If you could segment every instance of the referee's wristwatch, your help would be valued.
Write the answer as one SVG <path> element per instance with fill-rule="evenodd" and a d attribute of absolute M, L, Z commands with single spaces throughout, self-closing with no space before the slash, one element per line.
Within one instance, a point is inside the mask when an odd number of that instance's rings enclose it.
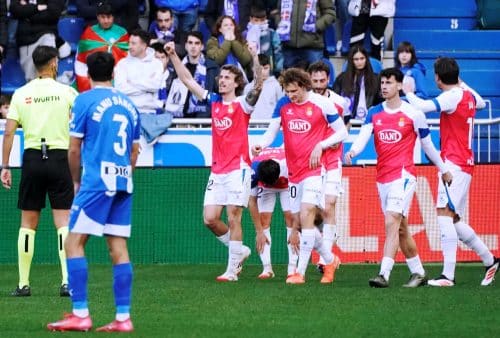
<path fill-rule="evenodd" d="M 4 169 L 9 169 L 11 168 L 7 165 L 0 165 L 0 171 Z"/>

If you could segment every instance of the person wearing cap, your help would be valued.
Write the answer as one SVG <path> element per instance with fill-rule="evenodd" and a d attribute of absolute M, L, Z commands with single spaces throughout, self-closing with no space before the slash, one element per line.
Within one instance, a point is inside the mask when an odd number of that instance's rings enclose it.
<path fill-rule="evenodd" d="M 18 207 L 21 211 L 21 224 L 18 240 L 19 283 L 11 296 L 31 296 L 29 277 L 34 250 L 35 236 L 42 210 L 45 206 L 46 195 L 48 195 L 52 210 L 54 223 L 57 230 L 57 244 L 62 273 L 62 282 L 59 290 L 60 296 L 69 296 L 66 257 L 63 244 L 68 233 L 69 212 L 74 196 L 73 185 L 68 162 L 69 134 L 69 123 L 71 110 L 77 93 L 73 88 L 55 81 L 57 73 L 58 50 L 54 47 L 41 45 L 34 49 L 32 59 L 37 71 L 38 77 L 16 90 L 13 95 L 7 118 L 3 141 L 2 165 L 0 176 L 2 184 L 6 189 L 12 188 L 12 177 L 9 165 L 9 160 L 17 127 L 22 125 L 24 134 L 24 149 L 19 190 Z"/>
<path fill-rule="evenodd" d="M 77 91 L 82 92 L 90 89 L 90 84 L 87 72 L 87 67 L 86 60 L 89 55 L 97 51 L 102 51 L 112 53 L 116 63 L 123 58 L 127 56 L 129 35 L 127 33 L 126 29 L 114 23 L 113 7 L 107 3 L 98 3 L 96 10 L 97 24 L 87 27 L 82 34 L 78 46 L 75 65 Z"/>

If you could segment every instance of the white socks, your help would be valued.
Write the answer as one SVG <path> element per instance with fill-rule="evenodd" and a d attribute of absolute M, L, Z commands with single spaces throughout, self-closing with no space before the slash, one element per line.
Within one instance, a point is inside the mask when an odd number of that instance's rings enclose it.
<path fill-rule="evenodd" d="M 229 251 L 228 264 L 227 271 L 231 273 L 236 274 L 237 269 L 240 262 L 241 262 L 242 248 L 242 241 L 229 241 Z"/>
<path fill-rule="evenodd" d="M 228 245 L 229 247 L 230 237 L 230 233 L 229 229 L 226 233 L 220 236 L 216 236 L 217 239 L 227 247 Z"/>
<path fill-rule="evenodd" d="M 406 258 L 406 262 L 411 273 L 412 274 L 417 273 L 420 275 L 425 276 L 425 271 L 422 264 L 420 259 L 418 255 L 414 256 L 416 257 L 408 258 Z"/>
<path fill-rule="evenodd" d="M 388 282 L 394 263 L 394 259 L 393 259 L 389 257 L 383 257 L 380 270 L 379 275 L 382 275 Z"/>
<path fill-rule="evenodd" d="M 443 265 L 443 273 L 449 280 L 454 280 L 454 276 L 456 261 L 456 256 L 458 241 L 458 237 L 457 232 L 453 223 L 452 217 L 444 216 L 437 216 L 438 224 L 441 231 L 441 243 L 444 262 Z"/>
<path fill-rule="evenodd" d="M 324 265 L 332 263 L 334 257 L 331 251 L 331 245 L 329 246 L 327 245 L 317 227 L 314 228 L 315 234 L 315 241 L 314 248 L 318 252 L 320 256 L 320 260 L 319 263 Z"/>
<path fill-rule="evenodd" d="M 308 265 L 312 250 L 314 246 L 315 242 L 315 229 L 302 229 L 302 232 L 300 240 L 300 248 L 297 272 L 304 276 Z"/>
<path fill-rule="evenodd" d="M 483 262 L 484 266 L 491 266 L 494 262 L 494 256 L 488 248 L 484 243 L 477 235 L 473 229 L 467 224 L 461 221 L 457 222 L 459 223 L 455 223 L 455 228 L 458 235 L 459 239 L 471 249 L 478 254 Z"/>

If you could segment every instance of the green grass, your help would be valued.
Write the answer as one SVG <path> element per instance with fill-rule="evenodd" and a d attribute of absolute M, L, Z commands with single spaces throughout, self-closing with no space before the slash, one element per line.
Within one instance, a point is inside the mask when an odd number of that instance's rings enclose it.
<path fill-rule="evenodd" d="M 306 285 L 297 286 L 284 284 L 285 266 L 275 266 L 277 278 L 263 282 L 256 278 L 262 267 L 255 265 L 246 267 L 237 283 L 219 284 L 213 279 L 225 269 L 223 265 L 135 265 L 132 315 L 136 330 L 133 335 L 137 337 L 374 337 L 492 337 L 500 335 L 500 290 L 499 286 L 479 287 L 484 268 L 476 264 L 464 264 L 457 267 L 457 287 L 445 289 L 427 287 L 408 289 L 400 287 L 409 277 L 408 269 L 400 264 L 394 268 L 389 289 L 370 289 L 367 280 L 378 272 L 377 265 L 343 265 L 338 272 L 335 284 L 326 286 L 319 284 L 320 276 L 310 266 Z M 7 295 L 17 282 L 17 266 L 2 265 L 0 276 L 0 336 L 5 337 L 28 337 L 59 336 L 63 334 L 46 332 L 45 323 L 60 319 L 63 312 L 70 310 L 70 300 L 58 297 L 58 267 L 54 265 L 35 265 L 32 269 L 31 279 L 33 296 L 25 298 L 14 298 Z M 111 284 L 111 267 L 104 265 L 90 265 L 89 301 L 95 327 L 113 320 L 114 312 Z M 427 271 L 431 277 L 439 274 L 440 266 L 427 266 Z M 64 336 L 104 336 L 93 332 L 88 334 L 64 332 Z"/>

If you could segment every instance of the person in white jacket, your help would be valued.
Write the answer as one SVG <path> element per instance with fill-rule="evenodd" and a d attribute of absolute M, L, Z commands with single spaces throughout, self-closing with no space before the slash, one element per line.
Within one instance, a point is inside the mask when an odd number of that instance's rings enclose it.
<path fill-rule="evenodd" d="M 155 58 L 153 49 L 148 47 L 150 39 L 149 34 L 141 29 L 131 31 L 129 41 L 129 52 L 127 56 L 119 61 L 116 66 L 114 72 L 115 76 L 114 84 L 115 88 L 127 95 L 136 106 L 140 113 L 155 113 L 160 106 L 157 98 L 157 94 L 162 84 L 163 74 L 163 66 L 160 60 Z"/>

